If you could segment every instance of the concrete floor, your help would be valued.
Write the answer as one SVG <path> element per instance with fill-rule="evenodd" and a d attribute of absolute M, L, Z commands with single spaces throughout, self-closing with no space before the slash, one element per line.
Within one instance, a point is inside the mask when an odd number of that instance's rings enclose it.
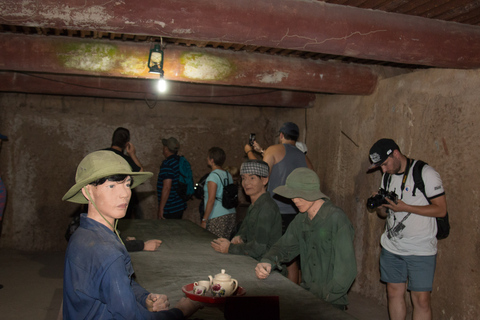
<path fill-rule="evenodd" d="M 63 274 L 63 266 L 64 252 L 56 252 L 27 253 L 13 250 L 0 249 L 0 284 L 4 286 L 0 291 L 0 318 L 11 320 L 37 319 L 42 320 L 56 320 L 62 300 Z M 375 301 L 370 300 L 354 293 L 349 293 L 350 304 L 348 312 L 360 320 L 385 320 L 389 318 L 386 307 L 378 305 Z"/>

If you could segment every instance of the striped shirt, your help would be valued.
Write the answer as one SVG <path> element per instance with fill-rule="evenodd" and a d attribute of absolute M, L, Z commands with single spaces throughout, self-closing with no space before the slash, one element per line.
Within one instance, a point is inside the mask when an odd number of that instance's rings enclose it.
<path fill-rule="evenodd" d="M 185 202 L 179 197 L 177 193 L 177 189 L 179 177 L 179 157 L 176 155 L 171 155 L 166 159 L 162 162 L 158 176 L 157 185 L 157 192 L 158 202 L 160 203 L 162 194 L 163 186 L 163 181 L 167 179 L 172 179 L 172 185 L 169 196 L 164 208 L 164 214 L 179 212 L 185 210 L 187 206 Z"/>

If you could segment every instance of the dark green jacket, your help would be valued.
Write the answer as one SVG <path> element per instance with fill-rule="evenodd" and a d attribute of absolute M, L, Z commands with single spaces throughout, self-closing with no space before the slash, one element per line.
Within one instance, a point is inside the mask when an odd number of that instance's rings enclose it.
<path fill-rule="evenodd" d="M 329 200 L 325 200 L 325 202 L 312 220 L 309 219 L 306 213 L 299 213 L 291 223 L 282 238 L 263 257 L 262 262 L 267 262 L 278 268 L 280 263 L 290 261 L 295 257 L 300 254 L 302 277 L 301 285 L 305 288 L 324 300 L 333 304 L 348 305 L 347 292 L 355 279 L 357 272 L 353 242 L 354 234 L 353 226 L 343 211 Z"/>
<path fill-rule="evenodd" d="M 281 216 L 277 205 L 266 191 L 253 204 L 249 206 L 247 213 L 236 236 L 240 236 L 243 241 L 241 244 L 231 244 L 229 248 L 229 253 L 233 254 L 248 255 L 255 259 L 260 260 L 267 251 L 275 244 L 282 234 L 282 225 Z"/>

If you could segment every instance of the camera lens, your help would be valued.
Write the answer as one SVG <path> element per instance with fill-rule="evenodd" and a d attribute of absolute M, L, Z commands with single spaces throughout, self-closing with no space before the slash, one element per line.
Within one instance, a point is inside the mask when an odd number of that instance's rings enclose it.
<path fill-rule="evenodd" d="M 378 194 L 367 199 L 367 208 L 371 209 L 375 209 L 376 208 L 384 203 L 384 198 L 382 195 Z"/>

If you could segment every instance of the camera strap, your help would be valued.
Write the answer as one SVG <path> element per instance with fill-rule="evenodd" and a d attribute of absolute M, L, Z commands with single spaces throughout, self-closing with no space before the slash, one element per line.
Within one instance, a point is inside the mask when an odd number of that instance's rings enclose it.
<path fill-rule="evenodd" d="M 403 199 L 403 192 L 410 169 L 413 163 L 413 160 L 407 158 L 407 166 L 406 166 L 402 180 L 401 189 L 400 199 Z M 390 184 L 391 182 L 391 176 L 389 173 L 387 185 L 385 186 L 387 191 L 389 191 Z M 398 223 L 401 224 L 409 217 L 411 213 L 410 212 Z M 396 225 L 395 221 L 396 219 L 395 214 L 394 216 L 394 225 L 389 230 L 393 229 Z"/>
<path fill-rule="evenodd" d="M 407 165 L 404 172 L 401 186 L 401 190 L 400 199 L 403 199 L 403 193 L 408 175 L 413 162 L 414 161 L 408 158 L 407 159 Z M 388 174 L 388 176 L 387 185 L 385 186 L 387 191 L 389 191 L 391 180 L 392 175 L 390 174 Z"/>

